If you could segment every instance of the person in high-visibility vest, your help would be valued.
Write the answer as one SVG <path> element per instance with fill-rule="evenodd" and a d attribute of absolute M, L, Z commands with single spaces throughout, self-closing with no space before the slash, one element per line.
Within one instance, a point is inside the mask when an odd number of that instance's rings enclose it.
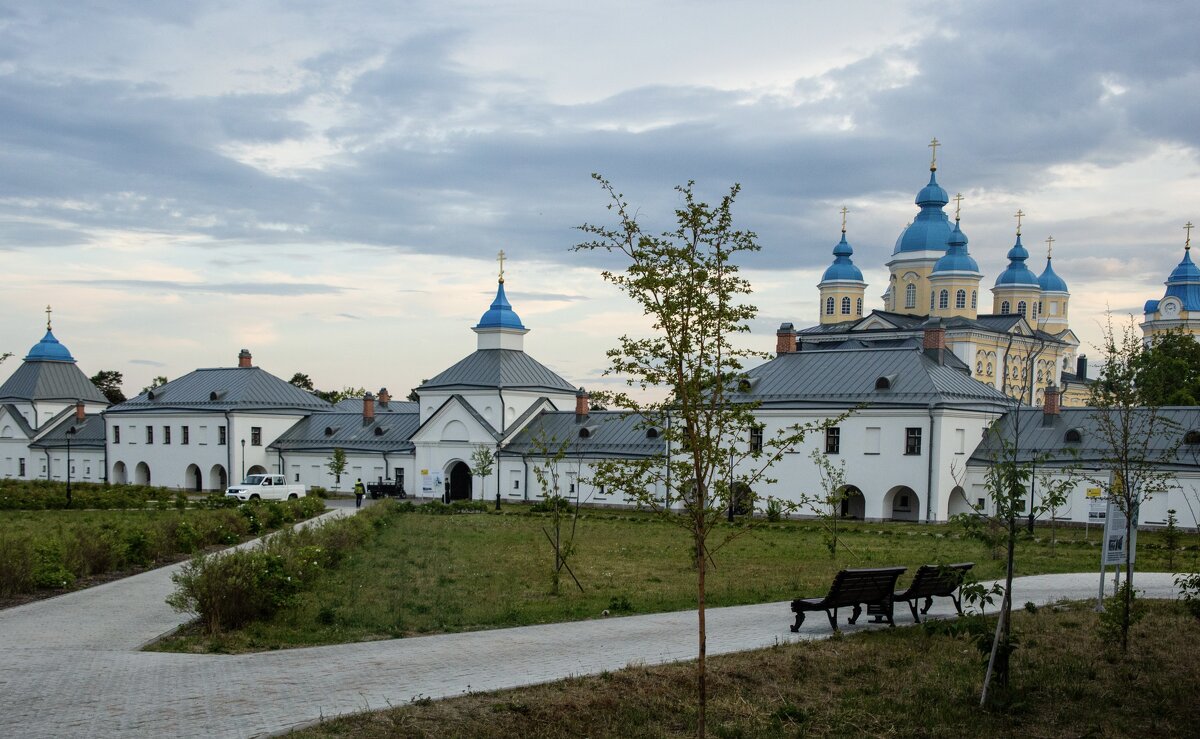
<path fill-rule="evenodd" d="M 354 491 L 356 503 L 356 508 L 360 508 L 366 491 L 365 486 L 360 477 L 358 478 L 354 486 Z"/>

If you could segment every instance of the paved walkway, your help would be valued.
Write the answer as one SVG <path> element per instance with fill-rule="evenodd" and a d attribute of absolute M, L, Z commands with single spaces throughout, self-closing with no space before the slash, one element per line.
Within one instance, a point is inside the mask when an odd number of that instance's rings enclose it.
<path fill-rule="evenodd" d="M 538 683 L 641 664 L 655 664 L 695 658 L 695 612 L 691 611 L 241 655 L 189 655 L 141 652 L 137 648 L 187 620 L 164 605 L 175 565 L 74 593 L 0 612 L 0 737 L 136 736 L 246 737 L 279 732 L 324 717 L 406 703 L 420 696 L 438 698 Z M 828 623 L 822 614 L 811 614 L 798 635 L 788 631 L 792 618 L 786 602 L 708 610 L 709 654 L 721 654 L 828 636 Z M 1015 604 L 1096 597 L 1097 573 L 1020 577 L 1014 584 Z M 1150 598 L 1172 598 L 1178 596 L 1169 573 L 1138 573 L 1137 588 Z M 948 599 L 939 599 L 930 614 L 945 616 L 953 612 Z M 875 627 L 864 617 L 858 626 L 845 626 L 847 633 Z M 897 609 L 898 624 L 909 622 L 907 608 Z"/>

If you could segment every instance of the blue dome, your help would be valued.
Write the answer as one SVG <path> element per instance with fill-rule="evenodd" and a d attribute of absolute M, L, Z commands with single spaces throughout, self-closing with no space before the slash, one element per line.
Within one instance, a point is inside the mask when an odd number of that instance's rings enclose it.
<path fill-rule="evenodd" d="M 504 282 L 499 282 L 497 294 L 488 311 L 484 313 L 479 322 L 474 328 L 478 329 L 498 328 L 507 329 L 526 330 L 518 315 L 514 312 L 505 295 Z"/>
<path fill-rule="evenodd" d="M 1051 292 L 1069 292 L 1067 285 L 1063 279 L 1054 272 L 1051 262 L 1051 258 L 1048 256 L 1045 270 L 1038 279 L 1038 283 L 1042 291 Z"/>
<path fill-rule="evenodd" d="M 897 240 L 893 254 L 931 250 L 945 251 L 952 228 L 947 215 L 942 209 L 948 202 L 947 192 L 936 182 L 936 172 L 931 170 L 930 182 L 918 194 L 915 202 L 921 209 L 915 219 L 901 234 Z"/>
<path fill-rule="evenodd" d="M 859 268 L 851 262 L 853 251 L 846 238 L 844 230 L 841 239 L 834 249 L 835 260 L 824 273 L 821 282 L 842 280 L 863 282 L 863 276 Z"/>
<path fill-rule="evenodd" d="M 41 341 L 34 345 L 24 359 L 28 361 L 51 361 L 72 362 L 76 361 L 65 346 L 60 343 L 48 329 Z"/>
<path fill-rule="evenodd" d="M 1190 248 L 1185 250 L 1184 258 L 1172 272 L 1166 283 L 1168 287 L 1164 297 L 1171 296 L 1178 297 L 1183 304 L 1183 309 L 1187 311 L 1200 311 L 1200 270 L 1190 258 Z"/>
<path fill-rule="evenodd" d="M 1025 262 L 1029 255 L 1028 251 L 1023 247 L 1019 233 L 1014 245 L 1006 255 L 1010 261 L 1008 267 L 998 276 L 995 286 L 1031 286 L 1040 289 L 1038 278 L 1028 267 Z"/>
<path fill-rule="evenodd" d="M 947 254 L 936 262 L 933 270 L 934 274 L 944 272 L 967 272 L 980 273 L 976 262 L 969 254 L 967 248 L 968 239 L 961 230 L 957 220 L 949 238 Z"/>
<path fill-rule="evenodd" d="M 1186 249 L 1184 257 L 1178 266 L 1173 270 L 1168 279 L 1167 284 L 1182 284 L 1194 282 L 1200 282 L 1200 269 L 1193 262 L 1190 257 L 1190 249 Z"/>

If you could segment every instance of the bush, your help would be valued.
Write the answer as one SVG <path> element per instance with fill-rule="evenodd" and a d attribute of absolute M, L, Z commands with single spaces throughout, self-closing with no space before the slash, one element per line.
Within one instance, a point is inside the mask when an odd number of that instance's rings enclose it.
<path fill-rule="evenodd" d="M 174 505 L 177 491 L 172 489 L 137 485 L 113 485 L 94 483 L 72 482 L 72 508 L 115 509 L 144 508 L 149 506 Z M 67 507 L 66 484 L 58 481 L 2 479 L 0 483 L 0 509 L 16 510 L 20 509 L 29 510 L 62 509 Z"/>
<path fill-rule="evenodd" d="M 0 534 L 0 597 L 6 597 L 35 590 L 37 586 L 33 578 L 35 558 L 31 539 L 27 536 Z"/>

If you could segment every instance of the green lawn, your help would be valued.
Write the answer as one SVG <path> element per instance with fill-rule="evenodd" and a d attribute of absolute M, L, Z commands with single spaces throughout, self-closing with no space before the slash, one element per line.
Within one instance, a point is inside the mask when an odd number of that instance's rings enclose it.
<path fill-rule="evenodd" d="M 504 514 L 433 515 L 396 512 L 385 517 L 371 540 L 275 618 L 212 638 L 187 633 L 158 645 L 158 649 L 186 651 L 243 651 L 346 642 L 593 618 L 603 611 L 642 613 L 694 608 L 695 582 L 686 533 L 668 523 L 643 513 L 590 511 L 578 522 L 577 549 L 571 563 L 585 590 L 580 593 L 567 578 L 559 595 L 550 595 L 552 554 L 541 528 L 549 526 L 549 516 L 509 507 Z M 849 524 L 837 560 L 830 558 L 818 523 L 787 521 L 752 530 L 716 554 L 709 578 L 708 604 L 718 606 L 774 601 L 824 593 L 838 568 L 906 564 L 912 573 L 922 563 L 974 561 L 979 579 L 1001 577 L 1004 568 L 979 542 L 963 539 L 955 525 Z M 1096 570 L 1100 532 L 1093 529 L 1085 542 L 1083 529 L 1060 529 L 1056 554 L 1049 551 L 1048 530 L 1038 528 L 1038 540 L 1022 542 L 1017 556 L 1018 574 Z M 1165 570 L 1166 554 L 1154 532 L 1139 537 L 1139 565 L 1144 570 Z"/>
<path fill-rule="evenodd" d="M 1000 703 L 985 710 L 978 707 L 983 671 L 980 653 L 965 636 L 913 626 L 864 632 L 845 638 L 785 645 L 770 649 L 709 658 L 708 735 L 715 737 L 845 736 L 930 737 L 1178 737 L 1200 735 L 1200 623 L 1177 603 L 1147 602 L 1145 618 L 1132 629 L 1130 653 L 1120 656 L 1097 636 L 1097 616 L 1086 603 L 1015 612 L 1014 628 L 1021 640 L 1013 658 L 1010 689 L 995 691 Z M 695 663 L 629 669 L 531 687 L 415 704 L 326 721 L 291 735 L 303 738 L 462 737 L 695 737 Z"/>

